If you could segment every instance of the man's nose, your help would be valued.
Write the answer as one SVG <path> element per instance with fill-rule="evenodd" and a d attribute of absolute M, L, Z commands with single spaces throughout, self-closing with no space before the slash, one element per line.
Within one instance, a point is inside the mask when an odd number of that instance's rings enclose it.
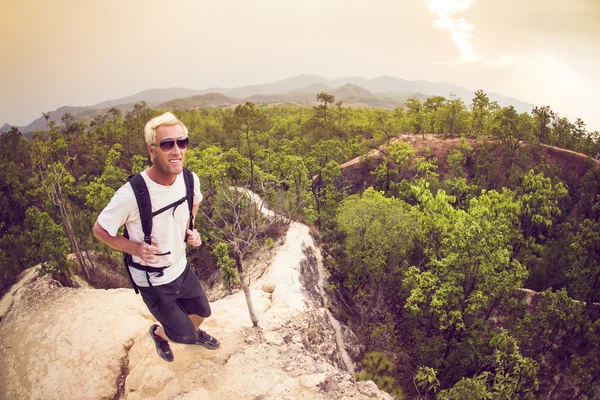
<path fill-rule="evenodd" d="M 176 154 L 182 153 L 182 149 L 178 146 L 177 142 L 175 142 L 173 148 L 172 147 L 172 152 Z"/>

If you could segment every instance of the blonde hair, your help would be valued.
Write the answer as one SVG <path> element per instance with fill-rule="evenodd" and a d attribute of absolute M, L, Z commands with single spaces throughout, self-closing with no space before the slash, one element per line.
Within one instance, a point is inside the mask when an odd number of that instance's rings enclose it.
<path fill-rule="evenodd" d="M 145 136 L 145 140 L 148 145 L 156 144 L 156 129 L 161 126 L 168 126 L 179 125 L 183 128 L 186 138 L 188 135 L 188 131 L 187 127 L 170 112 L 167 112 L 159 116 L 152 118 L 145 126 L 144 130 Z"/>

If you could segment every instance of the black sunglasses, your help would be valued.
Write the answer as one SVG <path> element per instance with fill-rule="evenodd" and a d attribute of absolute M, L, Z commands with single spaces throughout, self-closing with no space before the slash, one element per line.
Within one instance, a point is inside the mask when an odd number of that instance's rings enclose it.
<path fill-rule="evenodd" d="M 177 145 L 180 149 L 184 149 L 188 146 L 189 140 L 188 136 L 184 138 L 182 137 L 176 139 L 176 140 L 172 138 L 168 138 L 164 139 L 159 142 L 159 147 L 164 151 L 170 151 L 174 146 L 176 142 L 178 144 Z"/>

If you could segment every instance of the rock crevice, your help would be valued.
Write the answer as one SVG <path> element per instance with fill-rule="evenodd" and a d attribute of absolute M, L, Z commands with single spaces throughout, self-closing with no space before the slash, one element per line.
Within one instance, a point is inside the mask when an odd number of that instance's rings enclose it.
<path fill-rule="evenodd" d="M 129 352 L 134 343 L 134 342 L 131 338 L 124 346 L 125 355 L 121 359 L 121 369 L 120 373 L 117 378 L 116 383 L 116 392 L 112 399 L 115 400 L 120 400 L 123 396 L 125 392 L 125 387 L 126 379 L 129 373 Z"/>

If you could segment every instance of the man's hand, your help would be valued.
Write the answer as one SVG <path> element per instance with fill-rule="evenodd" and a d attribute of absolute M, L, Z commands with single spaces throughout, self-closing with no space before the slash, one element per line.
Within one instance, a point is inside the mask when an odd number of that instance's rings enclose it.
<path fill-rule="evenodd" d="M 140 258 L 145 264 L 155 264 L 161 262 L 160 257 L 156 257 L 156 255 L 165 255 L 157 245 L 157 241 L 153 238 L 151 240 L 151 245 L 144 242 L 142 243 L 138 243 L 126 238 L 119 234 L 112 236 L 96 221 L 93 228 L 93 232 L 95 237 L 112 248 Z"/>
<path fill-rule="evenodd" d="M 193 231 L 189 229 L 187 231 L 187 242 L 191 245 L 195 247 L 199 246 L 202 244 L 199 232 L 195 229 Z"/>
<path fill-rule="evenodd" d="M 139 243 L 137 247 L 137 254 L 134 254 L 147 264 L 151 264 L 159 262 L 159 259 L 154 254 L 160 254 L 163 252 L 156 246 L 157 242 L 153 237 L 151 240 L 152 245 L 145 243 Z"/>

